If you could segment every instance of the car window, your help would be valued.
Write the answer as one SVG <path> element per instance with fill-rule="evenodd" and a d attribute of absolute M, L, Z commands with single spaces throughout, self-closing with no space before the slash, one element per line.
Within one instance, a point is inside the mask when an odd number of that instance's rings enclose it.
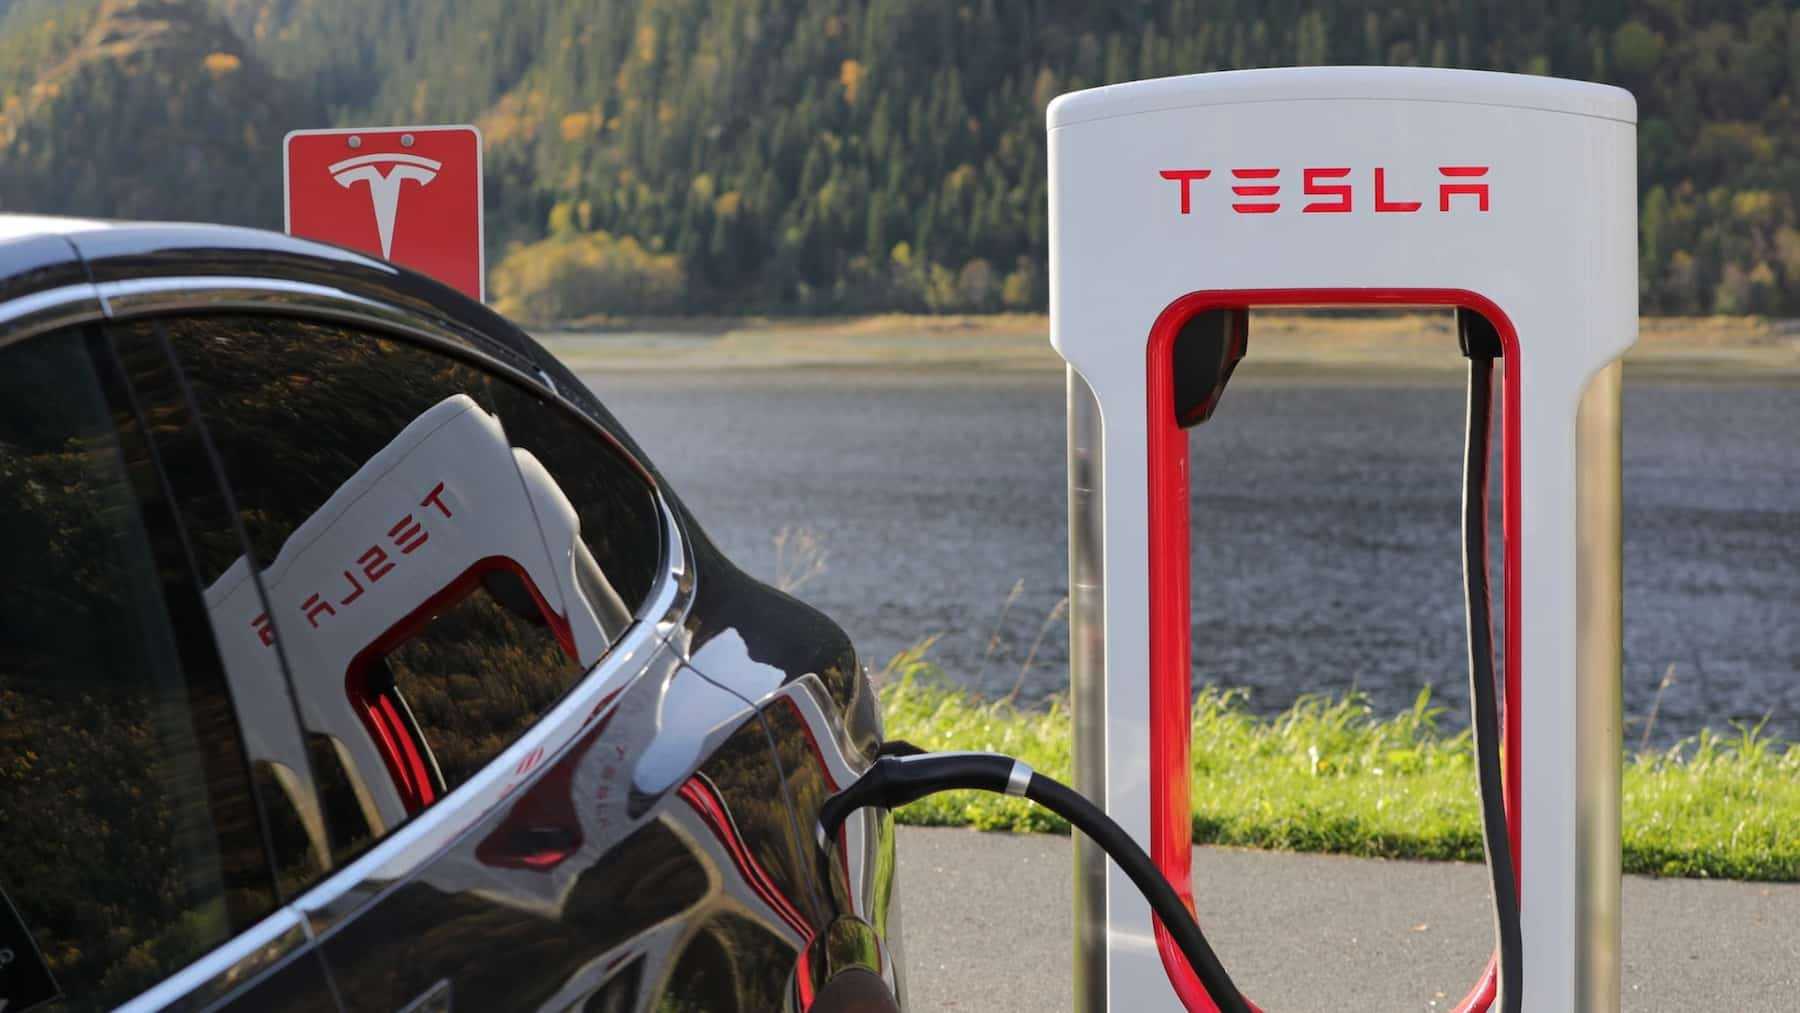
<path fill-rule="evenodd" d="M 9 1007 L 26 1008 L 60 990 L 64 1009 L 104 1009 L 135 995 L 272 911 L 276 902 L 236 717 L 194 575 L 144 431 L 105 353 L 90 355 L 87 331 L 61 331 L 0 347 L 8 395 L 0 400 L 0 525 L 9 577 L 0 584 L 0 838 L 4 838 L 0 946 L 10 958 L 1 969 Z"/>
<path fill-rule="evenodd" d="M 555 704 L 622 634 L 651 593 L 662 564 L 662 518 L 650 484 L 583 420 L 526 386 L 434 348 L 329 323 L 278 317 L 209 315 L 134 323 L 167 335 L 221 463 L 251 551 L 247 556 L 210 558 L 202 565 L 208 605 L 232 671 L 287 671 L 298 704 L 337 863 L 462 784 Z"/>
<path fill-rule="evenodd" d="M 292 897 L 330 867 L 334 850 L 356 847 L 356 841 L 328 842 L 328 828 L 322 809 L 324 778 L 313 777 L 315 747 L 302 733 L 285 677 L 279 669 L 239 664 L 225 672 L 264 821 L 264 826 L 281 896 Z M 208 449 L 188 399 L 182 376 L 175 368 L 166 346 L 155 333 L 129 329 L 109 331 L 112 358 L 121 372 L 134 409 L 149 438 L 149 451 L 172 493 L 170 501 L 201 584 L 213 584 L 220 571 L 245 552 L 217 465 Z M 231 638 L 222 630 L 214 630 L 219 654 L 227 656 Z"/>

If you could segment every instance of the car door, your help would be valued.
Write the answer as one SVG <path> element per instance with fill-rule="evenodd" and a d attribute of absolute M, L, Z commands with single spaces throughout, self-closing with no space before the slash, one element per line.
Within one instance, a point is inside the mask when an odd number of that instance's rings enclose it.
<path fill-rule="evenodd" d="M 297 707 L 325 855 L 298 900 L 347 1010 L 767 1008 L 806 1004 L 795 969 L 828 916 L 823 892 L 807 888 L 796 828 L 762 718 L 746 700 L 691 670 L 665 641 L 686 603 L 685 556 L 677 530 L 648 476 L 608 435 L 531 379 L 447 334 L 380 323 L 251 310 L 153 317 L 124 324 L 173 350 L 225 477 L 248 551 L 206 587 L 207 606 L 236 670 L 280 678 Z"/>
<path fill-rule="evenodd" d="M 131 362 L 95 323 L 0 336 L 0 367 L 8 392 L 0 401 L 0 534 L 10 572 L 0 587 L 0 880 L 0 1009 L 211 1008 L 334 1009 L 324 965 L 271 865 L 272 771 L 253 768 L 245 751 L 257 720 L 241 711 L 210 626 L 192 550 L 197 543 L 234 534 L 193 528 L 168 462 L 159 453 L 160 437 L 196 431 L 180 400 L 135 389 L 128 375 L 144 366 L 167 377 L 166 362 L 155 349 Z M 206 498 L 212 472 L 201 467 L 186 491 Z"/>

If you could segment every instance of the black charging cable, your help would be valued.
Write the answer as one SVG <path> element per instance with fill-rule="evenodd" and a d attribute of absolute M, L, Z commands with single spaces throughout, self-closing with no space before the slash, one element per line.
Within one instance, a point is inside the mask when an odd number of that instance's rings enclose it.
<path fill-rule="evenodd" d="M 1492 415 L 1493 361 L 1503 353 L 1498 334 L 1486 319 L 1465 309 L 1457 311 L 1459 343 L 1469 364 L 1462 528 L 1472 734 L 1477 765 L 1484 842 L 1490 874 L 1498 953 L 1499 996 L 1495 1008 L 1502 1013 L 1519 1013 L 1522 999 L 1522 938 L 1516 871 L 1505 812 L 1500 742 L 1503 735 L 1495 673 L 1492 615 L 1488 558 L 1488 512 L 1490 437 Z"/>
<path fill-rule="evenodd" d="M 1251 1009 L 1210 947 L 1190 911 L 1139 844 L 1100 809 L 1073 790 L 1010 757 L 989 753 L 921 753 L 913 755 L 882 755 L 859 779 L 820 805 L 820 845 L 828 847 L 847 818 L 858 809 L 870 806 L 893 808 L 945 790 L 973 789 L 1024 797 L 1060 815 L 1101 847 L 1132 880 L 1181 950 L 1195 974 L 1221 1013 L 1251 1013 Z"/>

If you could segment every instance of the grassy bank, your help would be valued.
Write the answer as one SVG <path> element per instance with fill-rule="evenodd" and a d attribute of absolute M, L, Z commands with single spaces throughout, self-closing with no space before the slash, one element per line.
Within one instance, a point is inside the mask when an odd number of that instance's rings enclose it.
<path fill-rule="evenodd" d="M 1422 693 L 1411 710 L 1389 717 L 1377 716 L 1360 697 L 1304 699 L 1278 718 L 1261 718 L 1248 713 L 1240 694 L 1206 690 L 1193 707 L 1194 840 L 1203 843 L 1391 858 L 1481 860 L 1482 847 L 1468 734 L 1440 730 L 1441 710 Z M 1800 880 L 1800 746 L 1779 746 L 1751 729 L 1724 735 L 1708 732 L 1661 752 L 1628 757 L 1624 771 L 1623 856 L 1627 873 L 1784 881 Z M 896 657 L 882 680 L 888 734 L 930 749 L 994 750 L 1016 756 L 1061 781 L 1071 777 L 1071 721 L 1065 705 L 1032 710 L 975 698 L 947 686 L 920 650 Z M 1067 823 L 1020 798 L 954 792 L 919 801 L 898 811 L 900 822 L 925 825 L 967 825 L 993 830 L 1068 832 Z"/>

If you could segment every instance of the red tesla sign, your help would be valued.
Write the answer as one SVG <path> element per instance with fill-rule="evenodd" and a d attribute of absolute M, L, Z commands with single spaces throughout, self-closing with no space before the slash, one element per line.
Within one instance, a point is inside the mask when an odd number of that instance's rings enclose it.
<path fill-rule="evenodd" d="M 402 128 L 301 130 L 288 133 L 284 146 L 284 185 L 286 228 L 290 234 L 357 249 L 432 276 L 479 300 L 484 294 L 481 137 L 477 127 L 464 125 Z"/>

